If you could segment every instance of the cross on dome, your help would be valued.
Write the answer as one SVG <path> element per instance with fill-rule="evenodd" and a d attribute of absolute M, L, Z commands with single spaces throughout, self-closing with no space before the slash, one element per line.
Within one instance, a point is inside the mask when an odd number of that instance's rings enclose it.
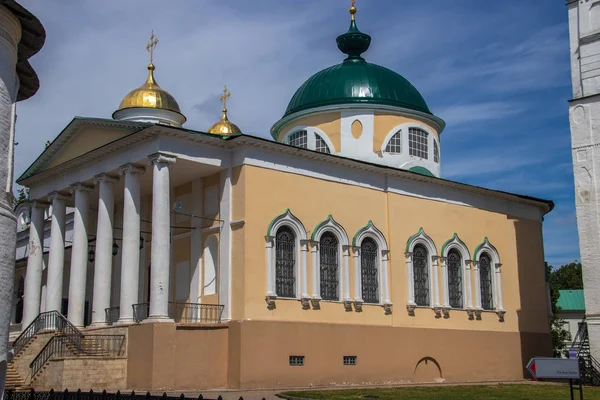
<path fill-rule="evenodd" d="M 226 84 L 222 93 L 223 93 L 219 98 L 219 99 L 223 104 L 223 109 L 225 110 L 227 109 L 226 104 L 227 104 L 227 100 L 231 97 L 231 92 L 228 90 Z"/>
<path fill-rule="evenodd" d="M 146 50 L 150 53 L 150 64 L 154 63 L 153 62 L 153 56 L 154 50 L 156 47 L 159 41 L 152 30 L 151 36 L 146 46 Z"/>

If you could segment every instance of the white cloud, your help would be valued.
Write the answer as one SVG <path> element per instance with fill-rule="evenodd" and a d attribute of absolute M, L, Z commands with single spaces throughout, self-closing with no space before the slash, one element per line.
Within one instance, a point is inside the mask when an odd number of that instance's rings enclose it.
<path fill-rule="evenodd" d="M 472 104 L 457 104 L 438 109 L 436 114 L 445 120 L 448 126 L 456 127 L 459 125 L 482 121 L 488 121 L 502 119 L 523 112 L 523 105 L 518 103 L 514 103 L 499 101 L 482 103 Z"/>

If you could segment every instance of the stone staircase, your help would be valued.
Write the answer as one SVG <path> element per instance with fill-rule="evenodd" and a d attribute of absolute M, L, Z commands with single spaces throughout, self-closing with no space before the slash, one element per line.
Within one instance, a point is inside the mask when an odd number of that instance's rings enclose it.
<path fill-rule="evenodd" d="M 31 363 L 54 335 L 54 332 L 40 332 L 31 338 L 28 342 L 13 358 L 9 363 L 7 367 L 6 390 L 27 390 L 31 388 L 30 384 L 31 376 L 30 365 Z"/>

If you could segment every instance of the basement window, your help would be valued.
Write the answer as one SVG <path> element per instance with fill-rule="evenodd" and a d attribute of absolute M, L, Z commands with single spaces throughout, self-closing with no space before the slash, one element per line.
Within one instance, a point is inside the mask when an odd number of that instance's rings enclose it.
<path fill-rule="evenodd" d="M 357 356 L 343 356 L 343 365 L 346 366 L 355 366 L 357 362 Z"/>
<path fill-rule="evenodd" d="M 289 356 L 289 366 L 304 366 L 304 356 Z"/>

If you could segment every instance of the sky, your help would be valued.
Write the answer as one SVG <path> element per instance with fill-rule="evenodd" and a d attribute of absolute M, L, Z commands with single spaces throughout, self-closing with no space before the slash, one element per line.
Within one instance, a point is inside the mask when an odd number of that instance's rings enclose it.
<path fill-rule="evenodd" d="M 46 46 L 30 60 L 42 83 L 39 92 L 32 98 L 18 104 L 17 141 L 14 172 L 18 178 L 43 150 L 46 141 L 54 139 L 74 116 L 110 118 L 127 92 L 141 85 L 147 76 L 148 55 L 145 46 L 153 29 L 159 40 L 154 59 L 157 83 L 174 95 L 188 120 L 185 127 L 204 131 L 220 118 L 219 96 L 226 83 L 233 95 L 228 102 L 229 116 L 245 133 L 270 138 L 269 129 L 283 114 L 295 90 L 314 73 L 343 60 L 334 39 L 349 28 L 348 0 L 254 0 L 182 0 L 178 1 L 64 0 L 53 2 L 46 0 L 18 0 L 41 20 L 47 32 Z M 357 0 L 359 29 L 373 37 L 369 51 L 363 55 L 368 61 L 385 66 L 405 76 L 423 95 L 433 113 L 446 120 L 447 127 L 441 136 L 441 169 L 443 178 L 480 186 L 553 200 L 557 206 L 544 220 L 544 243 L 547 262 L 556 267 L 579 259 L 567 101 L 572 97 L 570 74 L 567 10 L 564 1 L 531 0 L 507 1 L 453 0 L 404 1 L 396 0 Z"/>

